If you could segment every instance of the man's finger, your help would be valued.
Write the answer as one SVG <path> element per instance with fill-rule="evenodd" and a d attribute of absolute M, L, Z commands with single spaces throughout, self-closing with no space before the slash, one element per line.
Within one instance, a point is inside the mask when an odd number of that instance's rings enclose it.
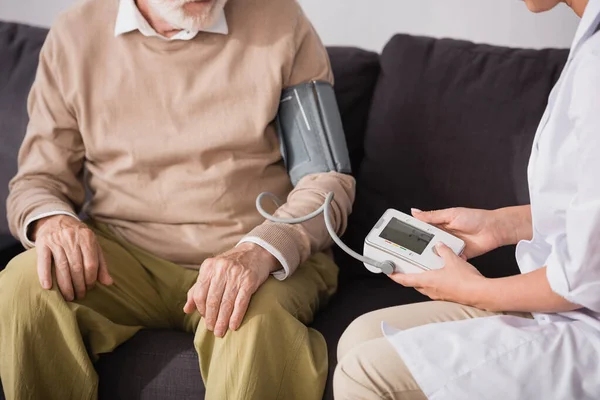
<path fill-rule="evenodd" d="M 86 285 L 84 273 L 83 256 L 82 258 L 81 250 L 77 245 L 75 248 L 71 249 L 66 253 L 69 266 L 71 273 L 71 277 L 75 293 L 77 299 L 82 299 L 85 297 L 86 289 Z"/>
<path fill-rule="evenodd" d="M 98 278 L 99 264 L 99 260 L 97 248 L 96 246 L 91 247 L 88 243 L 81 246 L 81 250 L 83 258 L 84 272 L 85 283 L 88 290 L 92 288 Z"/>
<path fill-rule="evenodd" d="M 454 214 L 454 209 L 448 209 L 432 211 L 422 211 L 415 208 L 411 208 L 411 213 L 414 217 L 422 221 L 435 225 L 442 225 L 450 223 L 452 221 Z"/>
<path fill-rule="evenodd" d="M 62 247 L 58 246 L 52 246 L 52 253 L 54 261 L 55 266 L 55 270 L 57 281 L 58 286 L 65 300 L 70 301 L 74 301 L 74 294 L 73 285 L 70 272 L 69 263 L 66 255 Z"/>
<path fill-rule="evenodd" d="M 42 245 L 37 248 L 37 269 L 38 275 L 42 288 L 47 289 L 47 290 L 52 288 L 52 277 L 51 273 L 52 259 L 52 252 L 46 245 Z"/>
<path fill-rule="evenodd" d="M 193 298 L 196 308 L 202 317 L 205 317 L 206 313 L 206 300 L 210 289 L 211 281 L 211 274 L 208 272 L 204 272 L 201 267 L 197 281 L 194 287 Z"/>
<path fill-rule="evenodd" d="M 212 277 L 205 298 L 205 303 L 201 301 L 201 298 L 195 297 L 196 304 L 200 307 L 205 307 L 205 312 L 204 317 L 207 328 L 211 331 L 213 331 L 215 325 L 225 288 L 226 284 L 226 279 L 225 275 L 216 273 Z M 198 285 L 202 287 L 203 285 Z"/>
<path fill-rule="evenodd" d="M 236 298 L 233 312 L 230 319 L 229 326 L 231 330 L 236 330 L 240 327 L 248 309 L 251 298 L 254 293 L 246 287 L 242 287 L 238 293 Z"/>
<path fill-rule="evenodd" d="M 189 314 L 197 310 L 194 302 L 194 297 L 193 297 L 196 286 L 197 285 L 193 285 L 188 291 L 187 295 L 187 299 L 185 304 L 183 308 L 184 313 Z"/>
<path fill-rule="evenodd" d="M 231 285 L 227 285 L 223 295 L 218 313 L 217 320 L 214 331 L 215 336 L 220 337 L 224 336 L 228 328 L 234 307 L 236 296 L 237 298 L 238 288 Z"/>
<path fill-rule="evenodd" d="M 107 263 L 103 253 L 103 251 L 100 245 L 97 245 L 97 253 L 99 262 L 98 273 L 98 281 L 102 284 L 106 286 L 113 285 L 114 281 L 109 272 Z"/>

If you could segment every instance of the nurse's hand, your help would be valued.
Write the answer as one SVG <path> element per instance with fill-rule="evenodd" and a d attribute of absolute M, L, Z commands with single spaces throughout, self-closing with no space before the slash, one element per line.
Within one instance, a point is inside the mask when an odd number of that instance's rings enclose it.
<path fill-rule="evenodd" d="M 463 208 L 451 208 L 441 210 L 424 212 L 416 209 L 412 209 L 412 215 L 416 218 L 422 221 L 433 225 L 465 241 L 466 246 L 463 253 L 468 259 L 473 258 L 493 250 L 503 245 L 503 243 L 498 227 L 498 216 L 496 212 L 486 210 Z"/>
<path fill-rule="evenodd" d="M 480 274 L 478 270 L 466 261 L 465 258 L 457 256 L 450 248 L 440 243 L 436 246 L 436 250 L 440 257 L 444 258 L 445 263 L 444 267 L 438 270 L 427 271 L 422 273 L 408 274 L 396 273 L 389 276 L 396 282 L 406 287 L 412 287 L 421 293 L 429 297 L 433 300 L 448 301 L 476 307 L 478 302 L 474 295 L 479 292 L 487 278 Z"/>

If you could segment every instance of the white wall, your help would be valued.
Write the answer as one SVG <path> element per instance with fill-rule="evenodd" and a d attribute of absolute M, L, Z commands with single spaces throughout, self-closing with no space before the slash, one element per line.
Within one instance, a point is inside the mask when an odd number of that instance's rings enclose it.
<path fill-rule="evenodd" d="M 58 13 L 73 4 L 75 0 L 0 0 L 0 19 L 28 23 L 41 26 L 50 26 L 52 22 Z"/>
<path fill-rule="evenodd" d="M 574 34 L 578 20 L 566 6 L 561 5 L 549 13 L 534 15 L 527 10 L 523 2 L 516 0 L 299 0 L 321 35 L 326 44 L 353 45 L 379 51 L 392 35 L 399 32 L 440 37 L 453 37 L 494 44 L 527 47 L 568 47 Z M 70 5 L 74 0 L 0 0 L 0 19 L 19 21 L 45 26 L 49 26 L 58 12 Z"/>
<path fill-rule="evenodd" d="M 493 44 L 526 47 L 569 47 L 579 20 L 569 8 L 562 4 L 548 13 L 534 14 L 528 11 L 524 2 L 516 0 L 299 0 L 327 44 L 349 44 L 379 51 L 394 33 L 406 33 L 439 37 L 452 37 Z"/>

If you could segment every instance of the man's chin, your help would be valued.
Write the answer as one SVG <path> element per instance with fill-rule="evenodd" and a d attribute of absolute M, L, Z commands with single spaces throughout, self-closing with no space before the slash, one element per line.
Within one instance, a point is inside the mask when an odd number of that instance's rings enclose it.
<path fill-rule="evenodd" d="M 219 12 L 223 5 L 219 0 L 204 0 L 200 1 L 194 1 L 183 4 L 182 9 L 186 17 L 187 21 L 186 25 L 192 24 L 195 26 L 187 28 L 193 28 L 196 30 L 202 30 L 211 27 L 216 22 Z"/>
<path fill-rule="evenodd" d="M 189 15 L 206 15 L 212 11 L 215 6 L 215 0 L 196 0 L 198 1 L 193 1 L 185 3 L 182 7 L 185 12 Z"/>

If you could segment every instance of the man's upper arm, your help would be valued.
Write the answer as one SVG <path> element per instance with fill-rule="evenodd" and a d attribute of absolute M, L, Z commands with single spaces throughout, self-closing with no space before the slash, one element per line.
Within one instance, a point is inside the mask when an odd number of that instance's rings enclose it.
<path fill-rule="evenodd" d="M 329 247 L 332 243 L 322 215 L 314 219 L 297 225 L 278 224 L 267 221 L 250 232 L 241 242 L 249 241 L 260 245 L 277 258 L 284 268 L 273 275 L 279 279 L 284 279 L 294 273 L 295 269 L 313 253 Z M 275 216 L 286 219 L 304 216 L 319 208 L 329 192 L 334 192 L 335 196 L 331 206 L 332 225 L 339 235 L 345 230 L 348 216 L 351 211 L 355 193 L 355 182 L 353 177 L 333 171 L 308 175 L 300 179 L 293 191 L 288 195 L 287 202 L 276 211 Z M 283 79 L 283 87 L 287 88 L 313 81 L 323 81 L 333 84 L 333 76 L 327 52 L 314 28 L 295 1 L 297 8 L 297 18 L 295 26 L 291 63 L 286 69 L 290 73 Z"/>
<path fill-rule="evenodd" d="M 329 57 L 325 47 L 313 26 L 299 6 L 298 7 L 298 16 L 294 36 L 294 56 L 290 74 L 284 82 L 284 87 L 289 87 L 311 81 L 325 81 L 333 84 L 333 77 Z"/>

